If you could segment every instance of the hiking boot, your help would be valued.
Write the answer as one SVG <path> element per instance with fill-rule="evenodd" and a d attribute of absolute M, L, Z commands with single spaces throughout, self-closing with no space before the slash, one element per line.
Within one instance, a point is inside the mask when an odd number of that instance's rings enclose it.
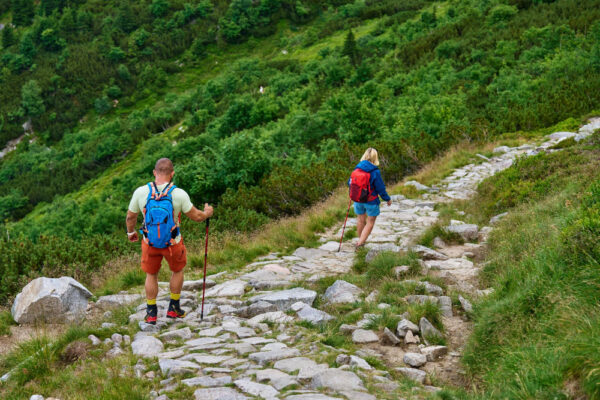
<path fill-rule="evenodd" d="M 149 307 L 147 310 L 146 317 L 145 315 L 144 322 L 145 322 L 152 325 L 156 325 L 157 319 L 157 308 L 153 308 Z"/>
<path fill-rule="evenodd" d="M 188 314 L 182 310 L 179 305 L 179 301 L 174 301 L 172 300 L 169 305 L 169 307 L 167 313 L 167 318 L 175 319 L 179 318 L 183 318 Z"/>

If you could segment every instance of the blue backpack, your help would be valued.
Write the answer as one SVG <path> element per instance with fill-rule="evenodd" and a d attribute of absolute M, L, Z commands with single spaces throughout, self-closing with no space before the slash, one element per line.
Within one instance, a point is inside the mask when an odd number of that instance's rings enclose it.
<path fill-rule="evenodd" d="M 172 192 L 177 187 L 170 182 L 160 193 L 155 183 L 156 182 L 148 183 L 149 191 L 146 205 L 144 209 L 144 222 L 141 231 L 147 243 L 154 248 L 166 248 L 175 243 L 174 240 L 179 234 L 179 228 L 175 221 L 175 217 L 172 196 Z"/>

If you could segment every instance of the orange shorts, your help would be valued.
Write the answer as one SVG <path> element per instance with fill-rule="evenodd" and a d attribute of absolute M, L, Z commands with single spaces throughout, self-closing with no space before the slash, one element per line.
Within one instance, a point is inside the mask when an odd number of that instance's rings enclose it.
<path fill-rule="evenodd" d="M 160 270 L 163 256 L 167 261 L 172 272 L 179 272 L 185 267 L 187 260 L 187 251 L 182 239 L 179 243 L 165 248 L 155 248 L 150 246 L 142 240 L 142 250 L 141 269 L 148 274 L 157 274 Z"/>

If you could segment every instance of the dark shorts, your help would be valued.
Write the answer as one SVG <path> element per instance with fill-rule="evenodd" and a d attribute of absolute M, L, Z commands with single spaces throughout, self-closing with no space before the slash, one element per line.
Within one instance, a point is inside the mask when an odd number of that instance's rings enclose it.
<path fill-rule="evenodd" d="M 141 269 L 148 274 L 157 274 L 160 270 L 163 257 L 164 257 L 169 265 L 171 271 L 175 272 L 179 272 L 186 266 L 187 260 L 187 251 L 182 239 L 179 243 L 176 244 L 163 249 L 151 247 L 142 240 L 142 250 Z"/>

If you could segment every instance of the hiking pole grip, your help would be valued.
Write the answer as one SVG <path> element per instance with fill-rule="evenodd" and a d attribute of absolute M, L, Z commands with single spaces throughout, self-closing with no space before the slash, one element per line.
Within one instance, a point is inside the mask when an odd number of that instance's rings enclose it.
<path fill-rule="evenodd" d="M 350 199 L 346 216 L 343 227 L 341 237 L 339 246 L 338 251 L 339 253 L 341 250 L 341 248 L 343 240 L 345 228 L 347 221 L 349 213 L 350 208 L 352 203 L 352 200 Z"/>
<path fill-rule="evenodd" d="M 209 232 L 210 218 L 208 218 L 207 220 L 206 218 L 205 237 L 205 253 L 204 262 L 203 283 L 202 299 L 201 314 L 201 321 L 203 320 L 204 304 L 205 295 L 206 277 L 207 265 L 208 243 L 208 236 Z"/>

